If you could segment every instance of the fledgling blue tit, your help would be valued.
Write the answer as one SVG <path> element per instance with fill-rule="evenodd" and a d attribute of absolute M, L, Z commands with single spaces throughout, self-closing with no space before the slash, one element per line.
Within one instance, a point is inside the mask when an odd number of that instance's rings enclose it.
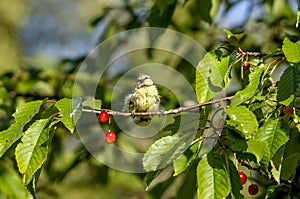
<path fill-rule="evenodd" d="M 135 112 L 152 112 L 159 111 L 160 97 L 157 89 L 153 81 L 150 77 L 149 75 L 141 74 L 140 74 L 137 79 L 133 92 L 125 97 L 124 102 L 123 111 L 130 112 L 132 111 L 133 117 Z M 140 116 L 140 122 L 147 121 L 151 120 L 150 116 Z"/>

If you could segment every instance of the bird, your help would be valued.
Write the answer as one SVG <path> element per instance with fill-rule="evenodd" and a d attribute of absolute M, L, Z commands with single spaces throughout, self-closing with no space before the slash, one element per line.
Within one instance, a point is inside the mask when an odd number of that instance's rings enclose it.
<path fill-rule="evenodd" d="M 130 112 L 131 112 L 133 117 L 135 117 L 134 113 L 137 112 L 154 112 L 159 111 L 160 100 L 160 96 L 158 92 L 157 88 L 150 76 L 145 74 L 140 74 L 138 77 L 132 93 L 128 94 L 124 99 L 123 111 Z M 151 121 L 151 116 L 140 116 L 139 119 L 140 123 L 143 122 L 149 122 L 150 119 Z"/>

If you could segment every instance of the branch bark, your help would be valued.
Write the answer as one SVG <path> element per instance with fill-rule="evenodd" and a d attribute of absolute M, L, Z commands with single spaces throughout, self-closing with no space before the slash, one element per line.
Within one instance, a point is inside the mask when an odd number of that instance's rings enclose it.
<path fill-rule="evenodd" d="M 180 107 L 176 109 L 171 109 L 166 111 L 148 112 L 135 112 L 134 115 L 137 116 L 147 116 L 160 115 L 177 114 L 183 112 L 184 112 L 195 109 L 201 107 L 217 103 L 221 101 L 231 100 L 234 96 L 227 96 L 229 97 L 219 98 L 221 99 L 216 99 L 206 102 L 194 105 L 184 107 Z M 109 115 L 128 116 L 132 116 L 132 113 L 130 112 L 125 112 L 115 111 L 108 109 L 102 109 L 105 110 Z M 84 109 L 83 107 L 82 111 L 84 112 L 97 113 L 99 114 L 100 112 L 99 110 L 89 109 Z"/>

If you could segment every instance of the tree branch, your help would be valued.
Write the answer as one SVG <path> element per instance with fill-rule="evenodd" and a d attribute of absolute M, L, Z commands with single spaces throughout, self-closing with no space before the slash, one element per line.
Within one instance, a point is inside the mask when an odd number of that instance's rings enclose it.
<path fill-rule="evenodd" d="M 184 112 L 195 109 L 200 107 L 209 105 L 217 103 L 221 101 L 231 100 L 234 96 L 229 96 L 227 97 L 221 98 L 198 104 L 184 107 L 180 107 L 176 109 L 172 109 L 165 111 L 147 112 L 135 112 L 134 115 L 137 116 L 147 116 L 160 115 L 177 114 L 183 112 Z M 132 113 L 130 112 L 125 112 L 115 111 L 108 109 L 102 109 L 105 110 L 109 115 L 128 116 L 132 116 Z M 84 112 L 97 113 L 99 114 L 100 112 L 99 110 L 89 109 L 84 109 L 83 107 L 82 111 Z"/>

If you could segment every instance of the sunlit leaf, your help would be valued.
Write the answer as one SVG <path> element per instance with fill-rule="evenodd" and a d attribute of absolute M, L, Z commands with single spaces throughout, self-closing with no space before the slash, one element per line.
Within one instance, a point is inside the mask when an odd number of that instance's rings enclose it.
<path fill-rule="evenodd" d="M 228 69 L 228 67 L 230 56 L 225 56 L 227 57 L 221 57 L 220 59 L 216 59 L 215 58 L 214 63 L 211 67 L 211 73 L 209 81 L 210 81 L 212 87 L 216 87 L 220 89 L 222 89 L 224 86 L 224 78 Z M 215 53 L 217 52 L 215 51 L 214 51 Z M 217 88 L 213 89 L 216 90 L 216 89 Z"/>
<path fill-rule="evenodd" d="M 229 57 L 225 57 L 220 59 L 219 61 L 218 57 L 213 50 L 212 52 L 208 52 L 205 56 L 199 63 L 196 68 L 196 93 L 199 104 L 210 100 L 219 92 L 223 89 L 224 79 L 228 66 L 229 61 Z"/>
<path fill-rule="evenodd" d="M 12 115 L 15 119 L 15 123 L 12 125 L 7 129 L 1 132 L 0 133 L 0 157 L 5 153 L 7 149 L 19 139 L 21 138 L 24 126 L 36 115 L 40 109 L 40 108 L 44 101 L 40 100 L 36 101 L 34 101 L 21 105 L 17 107 L 16 112 Z"/>
<path fill-rule="evenodd" d="M 60 117 L 58 118 L 59 122 L 60 120 L 70 132 L 73 133 L 76 123 L 80 117 L 82 112 L 82 104 L 80 99 L 71 99 L 65 98 L 56 102 L 55 106 L 59 109 Z"/>
<path fill-rule="evenodd" d="M 249 83 L 246 88 L 236 93 L 234 98 L 231 101 L 230 105 L 232 106 L 236 106 L 250 99 L 260 90 L 259 88 L 261 76 L 265 69 L 264 68 L 260 68 L 254 71 L 255 72 L 250 73 L 249 78 Z"/>
<path fill-rule="evenodd" d="M 180 136 L 176 134 L 172 136 L 167 136 L 160 139 L 154 142 L 148 149 L 144 156 L 143 161 L 143 165 L 145 170 L 148 171 L 153 171 L 167 167 L 169 165 L 183 153 L 188 147 L 190 143 L 186 142 L 191 139 L 191 136 L 194 137 L 194 133 L 186 133 L 186 135 L 182 136 Z"/>
<path fill-rule="evenodd" d="M 283 42 L 283 44 L 282 49 L 285 55 L 285 56 L 289 62 L 296 63 L 300 62 L 300 41 L 299 41 L 295 43 L 292 42 L 286 37 Z"/>
<path fill-rule="evenodd" d="M 275 154 L 270 161 L 270 163 L 272 166 L 271 172 L 273 176 L 277 183 L 280 183 L 280 175 L 282 166 L 282 162 L 283 160 L 286 147 L 286 145 L 285 145 L 281 147 L 280 148 Z"/>
<path fill-rule="evenodd" d="M 279 119 L 275 120 L 269 119 L 263 126 L 263 127 L 258 130 L 254 137 L 255 140 L 261 142 L 267 143 L 268 147 L 270 150 L 270 158 L 272 158 L 281 146 L 286 143 L 289 139 L 287 135 L 286 134 L 286 129 L 283 129 L 281 125 L 281 121 Z"/>
<path fill-rule="evenodd" d="M 93 99 L 89 99 L 87 100 L 86 100 L 82 102 L 82 106 L 90 107 L 90 108 L 94 109 L 99 110 L 101 109 L 101 105 L 102 101 L 101 100 Z"/>
<path fill-rule="evenodd" d="M 199 104 L 205 102 L 209 100 L 213 97 L 213 93 L 210 92 L 208 80 L 210 75 L 210 66 L 213 65 L 214 59 L 215 58 L 213 53 L 212 52 L 208 53 L 207 53 L 197 66 L 196 69 L 196 93 Z"/>
<path fill-rule="evenodd" d="M 264 166 L 268 165 L 268 163 L 270 159 L 270 150 L 267 144 L 268 143 L 258 141 L 254 139 L 249 139 L 247 142 L 248 147 L 247 152 L 252 153 L 254 155 L 255 155 L 257 162 Z M 262 150 L 263 149 L 265 150 Z"/>
<path fill-rule="evenodd" d="M 237 129 L 242 132 L 245 136 L 247 138 L 251 137 L 252 133 L 253 133 L 257 130 L 258 126 L 258 123 L 254 114 L 248 109 L 244 106 L 237 106 L 239 107 L 229 108 L 228 108 L 225 110 L 231 120 L 231 125 L 236 125 L 236 129 Z"/>
<path fill-rule="evenodd" d="M 230 180 L 228 172 L 220 165 L 222 165 L 220 156 L 216 153 L 205 155 L 204 155 L 198 165 L 197 170 L 198 192 L 198 198 L 220 199 L 225 198 L 227 197 L 230 192 Z"/>
<path fill-rule="evenodd" d="M 274 165 L 274 164 L 272 160 L 270 160 L 270 164 L 272 168 L 271 172 L 274 178 L 277 183 L 280 183 L 280 174 L 281 164 L 280 167 L 277 169 Z"/>
<path fill-rule="evenodd" d="M 222 30 L 227 34 L 228 39 L 230 39 L 232 37 L 236 38 L 237 40 L 241 40 L 245 35 L 246 33 L 245 32 L 241 33 L 235 34 L 230 31 L 225 29 L 226 30 Z"/>
<path fill-rule="evenodd" d="M 27 129 L 22 138 L 21 141 L 16 148 L 15 154 L 19 170 L 23 175 L 23 183 L 28 184 L 31 180 L 36 171 L 42 166 L 47 157 L 48 146 L 47 142 L 49 137 L 49 130 L 47 127 L 49 119 L 40 119 L 35 122 Z"/>

